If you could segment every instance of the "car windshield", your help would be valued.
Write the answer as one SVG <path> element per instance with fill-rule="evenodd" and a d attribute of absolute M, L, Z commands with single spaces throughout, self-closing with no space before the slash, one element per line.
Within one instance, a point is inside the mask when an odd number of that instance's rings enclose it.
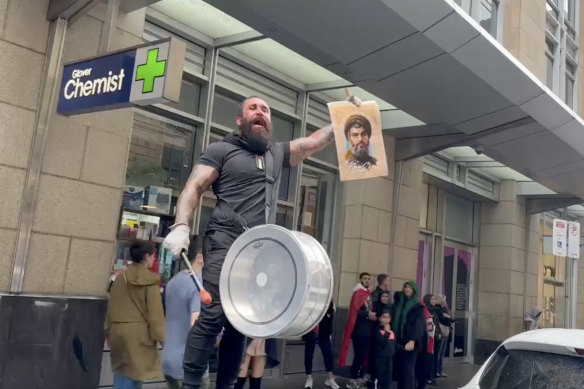
<path fill-rule="evenodd" d="M 485 368 L 479 383 L 480 389 L 550 389 L 554 388 L 571 389 L 584 388 L 584 358 L 580 357 L 534 351 L 516 350 L 508 350 L 502 345 Z"/>

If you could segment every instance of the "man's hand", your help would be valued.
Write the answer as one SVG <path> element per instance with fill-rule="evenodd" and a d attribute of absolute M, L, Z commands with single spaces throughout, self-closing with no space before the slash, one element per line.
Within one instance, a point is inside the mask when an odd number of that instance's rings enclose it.
<path fill-rule="evenodd" d="M 351 95 L 345 100 L 352 103 L 358 107 L 362 104 L 362 102 L 360 98 L 354 95 Z"/>
<path fill-rule="evenodd" d="M 331 123 L 321 129 L 313 133 L 308 137 L 301 138 L 293 140 L 290 144 L 290 164 L 293 166 L 297 165 L 305 159 L 320 151 L 334 141 L 334 130 Z M 352 95 L 345 100 L 359 107 L 363 101 L 356 96 Z"/>
<path fill-rule="evenodd" d="M 405 346 L 405 350 L 408 351 L 413 351 L 415 347 L 415 342 L 412 340 L 408 342 Z"/>
<path fill-rule="evenodd" d="M 189 246 L 190 240 L 190 230 L 189 226 L 183 224 L 179 224 L 172 228 L 171 232 L 168 234 L 163 243 L 163 246 L 172 253 L 175 258 L 179 258 L 183 251 L 187 251 Z"/>

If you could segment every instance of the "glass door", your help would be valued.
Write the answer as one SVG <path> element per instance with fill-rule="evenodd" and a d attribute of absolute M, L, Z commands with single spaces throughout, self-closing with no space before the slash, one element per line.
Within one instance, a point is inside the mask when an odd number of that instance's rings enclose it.
<path fill-rule="evenodd" d="M 442 294 L 446 296 L 447 304 L 455 319 L 452 341 L 449 345 L 447 353 L 447 357 L 452 357 L 463 360 L 467 362 L 472 360 L 472 346 L 474 309 L 473 304 L 473 286 L 474 282 L 473 271 L 474 248 L 447 242 L 444 247 L 442 285 Z"/>
<path fill-rule="evenodd" d="M 319 241 L 330 255 L 330 241 L 334 200 L 335 174 L 311 166 L 305 165 L 302 172 L 300 188 L 299 209 L 296 229 L 312 236 Z"/>
<path fill-rule="evenodd" d="M 432 281 L 433 277 L 432 256 L 433 248 L 431 235 L 421 234 L 419 236 L 418 252 L 417 275 L 416 281 L 419 288 L 419 293 L 421 297 L 428 293 L 431 293 L 432 289 Z"/>

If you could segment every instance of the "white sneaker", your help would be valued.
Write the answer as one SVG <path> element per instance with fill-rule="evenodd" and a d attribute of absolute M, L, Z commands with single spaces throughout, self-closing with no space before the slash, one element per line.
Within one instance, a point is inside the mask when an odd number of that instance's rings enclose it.
<path fill-rule="evenodd" d="M 359 387 L 358 383 L 354 380 L 350 380 L 346 385 L 347 389 L 359 389 Z"/>
<path fill-rule="evenodd" d="M 305 389 L 312 389 L 313 387 L 313 381 L 312 377 L 308 377 L 304 386 Z"/>
<path fill-rule="evenodd" d="M 326 386 L 332 389 L 340 389 L 340 387 L 337 383 L 334 378 L 330 378 L 325 381 L 325 386 Z"/>

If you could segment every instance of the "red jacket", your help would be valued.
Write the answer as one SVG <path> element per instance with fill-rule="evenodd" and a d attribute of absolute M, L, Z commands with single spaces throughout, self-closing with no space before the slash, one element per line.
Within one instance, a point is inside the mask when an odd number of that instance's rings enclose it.
<path fill-rule="evenodd" d="M 346 366 L 351 340 L 351 338 L 357 317 L 358 312 L 370 296 L 370 291 L 359 284 L 353 294 L 351 300 L 349 311 L 349 315 L 346 324 L 339 356 L 339 366 Z"/>

